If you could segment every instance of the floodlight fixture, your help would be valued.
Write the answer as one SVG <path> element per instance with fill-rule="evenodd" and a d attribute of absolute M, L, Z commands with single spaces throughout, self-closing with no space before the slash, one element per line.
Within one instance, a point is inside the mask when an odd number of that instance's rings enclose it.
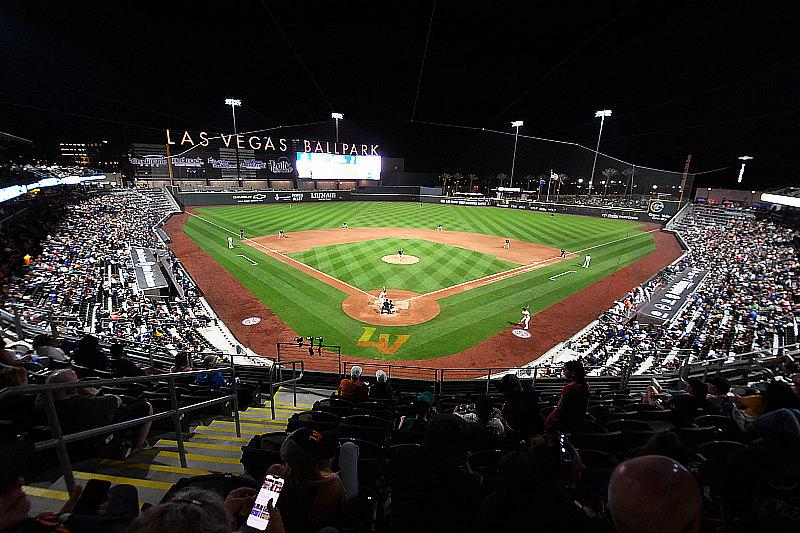
<path fill-rule="evenodd" d="M 596 112 L 595 117 L 597 118 L 601 118 L 608 117 L 612 115 L 612 111 L 610 110 L 600 110 Z"/>
<path fill-rule="evenodd" d="M 519 121 L 515 121 L 511 122 L 511 126 L 517 128 L 522 127 L 524 124 L 522 120 L 517 120 Z"/>
<path fill-rule="evenodd" d="M 225 104 L 227 105 L 234 106 L 239 106 L 243 105 L 241 99 L 237 99 L 229 98 L 225 100 Z"/>
<path fill-rule="evenodd" d="M 335 113 L 331 113 L 331 118 L 338 120 L 343 120 L 343 114 L 341 113 L 337 113 L 333 112 Z"/>

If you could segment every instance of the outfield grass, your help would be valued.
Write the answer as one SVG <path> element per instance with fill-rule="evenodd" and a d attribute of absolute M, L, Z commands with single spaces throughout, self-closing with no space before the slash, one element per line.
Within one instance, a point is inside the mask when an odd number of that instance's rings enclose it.
<path fill-rule="evenodd" d="M 434 229 L 440 223 L 447 230 L 486 234 L 534 242 L 579 253 L 580 257 L 440 299 L 441 313 L 431 321 L 413 326 L 379 327 L 377 333 L 408 334 L 410 338 L 397 353 L 389 356 L 381 355 L 373 348 L 355 346 L 366 325 L 346 315 L 341 308 L 345 293 L 239 242 L 233 253 L 227 249 L 226 230 L 192 216 L 183 231 L 293 329 L 303 335 L 324 336 L 327 342 L 341 345 L 344 353 L 368 357 L 398 359 L 422 359 L 442 356 L 464 350 L 504 330 L 510 321 L 519 320 L 521 307 L 529 305 L 533 315 L 571 294 L 605 277 L 655 249 L 652 236 L 637 229 L 637 222 L 563 215 L 551 219 L 549 213 L 416 203 L 348 202 L 285 205 L 233 206 L 199 208 L 197 214 L 213 223 L 236 232 L 243 227 L 248 237 L 272 234 L 278 230 L 293 231 L 340 227 L 343 221 L 351 227 L 418 227 Z M 580 265 L 588 248 L 592 258 L 591 269 L 581 269 Z M 244 251 L 259 264 L 255 266 L 237 255 Z M 577 271 L 550 281 L 548 277 L 568 270 Z M 355 279 L 360 272 L 349 273 Z"/>
<path fill-rule="evenodd" d="M 287 254 L 295 259 L 365 291 L 376 290 L 384 286 L 394 289 L 411 291 L 423 294 L 514 268 L 520 265 L 499 260 L 494 256 L 453 246 L 417 239 L 376 239 L 368 241 L 318 247 L 306 251 Z M 418 263 L 407 265 L 389 264 L 381 260 L 381 256 L 393 254 L 402 248 L 407 256 L 414 256 L 420 259 Z"/>

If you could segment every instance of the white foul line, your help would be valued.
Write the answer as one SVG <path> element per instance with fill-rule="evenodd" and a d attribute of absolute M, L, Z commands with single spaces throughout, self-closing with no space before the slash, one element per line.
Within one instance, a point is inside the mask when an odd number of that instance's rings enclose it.
<path fill-rule="evenodd" d="M 359 288 L 351 285 L 299 261 L 276 250 L 248 238 L 242 239 L 248 242 L 255 246 L 262 248 L 291 262 L 296 263 L 315 272 L 320 275 L 330 279 L 363 294 L 370 298 L 374 298 L 376 297 Z M 231 230 L 193 213 L 189 213 L 191 216 L 195 217 L 234 235 L 238 235 L 238 233 Z"/>
<path fill-rule="evenodd" d="M 259 264 L 247 256 L 242 254 L 237 254 L 238 257 L 241 257 L 245 259 L 254 265 L 258 265 Z"/>
<path fill-rule="evenodd" d="M 576 273 L 576 271 L 574 270 L 569 270 L 553 276 L 552 276 L 548 278 L 550 281 L 554 281 L 557 278 L 566 274 L 572 273 Z"/>

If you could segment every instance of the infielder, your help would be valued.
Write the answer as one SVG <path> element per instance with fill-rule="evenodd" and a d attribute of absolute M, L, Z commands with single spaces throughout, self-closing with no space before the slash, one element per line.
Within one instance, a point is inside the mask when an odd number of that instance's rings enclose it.
<path fill-rule="evenodd" d="M 504 247 L 506 249 L 510 249 L 510 239 L 505 239 L 503 248 Z"/>
<path fill-rule="evenodd" d="M 565 258 L 566 256 L 566 251 L 563 249 L 561 249 L 560 252 L 560 258 Z"/>
<path fill-rule="evenodd" d="M 443 231 L 443 227 L 442 224 L 439 224 L 437 227 L 437 231 Z"/>
<path fill-rule="evenodd" d="M 285 234 L 284 230 L 279 230 L 278 233 L 278 238 L 285 238 Z"/>
<path fill-rule="evenodd" d="M 227 239 L 228 249 L 230 250 L 234 249 L 233 240 L 234 239 L 230 236 L 228 236 Z"/>
<path fill-rule="evenodd" d="M 520 323 L 524 325 L 524 330 L 528 330 L 529 328 L 529 323 L 531 316 L 530 314 L 529 307 L 524 307 L 522 310 L 522 318 L 520 322 Z"/>
<path fill-rule="evenodd" d="M 591 260 L 591 255 L 586 255 L 582 268 L 589 268 L 589 267 Z"/>
<path fill-rule="evenodd" d="M 239 231 L 240 239 L 243 239 L 244 237 L 244 231 L 242 227 Z"/>
<path fill-rule="evenodd" d="M 343 222 L 341 227 L 343 228 L 341 229 L 348 229 L 348 225 L 347 222 Z"/>

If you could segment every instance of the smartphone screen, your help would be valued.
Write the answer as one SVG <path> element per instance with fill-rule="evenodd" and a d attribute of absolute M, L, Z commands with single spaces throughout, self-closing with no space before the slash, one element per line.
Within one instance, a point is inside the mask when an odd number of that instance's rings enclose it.
<path fill-rule="evenodd" d="M 261 531 L 266 530 L 269 523 L 269 514 L 267 510 L 267 503 L 272 499 L 272 505 L 275 506 L 284 483 L 284 479 L 279 477 L 268 474 L 265 478 L 261 488 L 256 498 L 255 503 L 246 523 L 248 526 Z"/>

